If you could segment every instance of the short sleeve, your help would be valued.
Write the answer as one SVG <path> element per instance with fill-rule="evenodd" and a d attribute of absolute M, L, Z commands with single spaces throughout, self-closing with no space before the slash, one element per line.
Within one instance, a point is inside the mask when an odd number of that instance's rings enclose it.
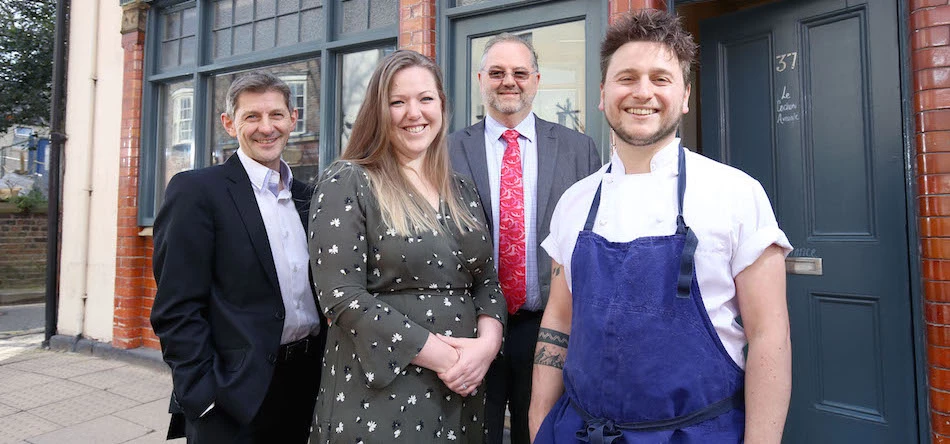
<path fill-rule="evenodd" d="M 737 228 L 735 247 L 731 264 L 731 270 L 733 278 L 757 260 L 768 247 L 775 244 L 784 250 L 786 257 L 793 249 L 785 234 L 779 227 L 776 220 L 769 200 L 761 184 L 751 178 L 747 178 L 752 184 L 744 189 L 750 190 L 747 198 L 737 200 L 736 221 Z"/>

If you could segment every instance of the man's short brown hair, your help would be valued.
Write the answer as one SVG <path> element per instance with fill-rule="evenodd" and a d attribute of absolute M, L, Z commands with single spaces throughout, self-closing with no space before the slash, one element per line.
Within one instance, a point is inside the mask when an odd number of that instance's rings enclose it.
<path fill-rule="evenodd" d="M 642 9 L 624 16 L 608 28 L 605 38 L 601 45 L 600 55 L 601 83 L 605 82 L 607 70 L 613 55 L 620 47 L 629 42 L 653 42 L 663 44 L 677 57 L 683 73 L 684 82 L 689 83 L 691 66 L 695 58 L 697 47 L 691 35 L 684 29 L 678 16 L 661 10 L 651 9 Z"/>

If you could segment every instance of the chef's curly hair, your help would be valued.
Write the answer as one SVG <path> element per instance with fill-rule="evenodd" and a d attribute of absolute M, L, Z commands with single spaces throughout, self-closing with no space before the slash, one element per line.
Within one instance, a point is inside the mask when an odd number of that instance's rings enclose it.
<path fill-rule="evenodd" d="M 608 28 L 605 38 L 601 45 L 600 55 L 601 83 L 605 82 L 607 70 L 613 55 L 620 47 L 629 42 L 654 42 L 664 44 L 677 58 L 682 70 L 684 82 L 689 83 L 691 66 L 695 59 L 697 50 L 697 46 L 692 37 L 684 28 L 678 16 L 665 11 L 647 8 L 639 10 L 624 16 Z"/>

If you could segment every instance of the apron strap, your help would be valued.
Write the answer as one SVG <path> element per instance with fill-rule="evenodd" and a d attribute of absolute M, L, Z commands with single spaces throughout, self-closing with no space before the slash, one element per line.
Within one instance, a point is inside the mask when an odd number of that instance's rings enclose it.
<path fill-rule="evenodd" d="M 694 233 L 686 224 L 683 215 L 683 207 L 686 184 L 685 150 L 680 143 L 678 154 L 677 199 L 678 207 L 677 205 L 678 212 L 676 221 L 677 225 L 677 234 L 685 234 L 686 237 L 680 259 L 680 268 L 677 280 L 677 298 L 689 298 L 691 293 L 691 286 L 695 266 L 694 259 L 694 254 L 698 244 L 698 240 Z"/>
<path fill-rule="evenodd" d="M 593 229 L 594 223 L 598 209 L 601 198 L 602 180 L 598 187 L 594 196 L 584 228 L 584 231 L 590 231 Z M 610 174 L 612 167 L 610 164 L 604 174 Z"/>
<path fill-rule="evenodd" d="M 584 421 L 584 428 L 576 433 L 576 438 L 580 441 L 595 444 L 609 444 L 623 436 L 623 431 L 651 432 L 669 430 L 680 430 L 712 419 L 732 410 L 742 409 L 744 405 L 744 389 L 740 388 L 732 395 L 691 413 L 664 420 L 624 423 L 616 423 L 612 420 L 601 418 L 595 418 L 578 405 L 572 398 L 568 397 L 571 405 Z"/>

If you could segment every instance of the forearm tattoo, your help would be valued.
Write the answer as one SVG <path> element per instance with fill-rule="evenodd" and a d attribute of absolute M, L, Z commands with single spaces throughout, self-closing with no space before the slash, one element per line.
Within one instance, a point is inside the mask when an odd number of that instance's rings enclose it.
<path fill-rule="evenodd" d="M 540 328 L 538 335 L 537 341 L 540 342 L 548 343 L 565 348 L 567 348 L 569 339 L 569 335 L 555 330 L 544 328 Z"/>
<path fill-rule="evenodd" d="M 538 347 L 534 361 L 535 364 L 549 366 L 559 369 L 563 368 L 566 355 L 569 337 L 567 334 L 546 328 L 540 328 L 538 336 Z"/>
<path fill-rule="evenodd" d="M 537 365 L 544 365 L 559 369 L 563 369 L 564 361 L 564 353 L 565 349 L 551 346 L 541 345 L 538 349 L 533 362 Z"/>
<path fill-rule="evenodd" d="M 553 275 L 555 276 L 559 276 L 561 272 L 562 267 L 560 266 L 555 266 L 553 270 Z"/>

